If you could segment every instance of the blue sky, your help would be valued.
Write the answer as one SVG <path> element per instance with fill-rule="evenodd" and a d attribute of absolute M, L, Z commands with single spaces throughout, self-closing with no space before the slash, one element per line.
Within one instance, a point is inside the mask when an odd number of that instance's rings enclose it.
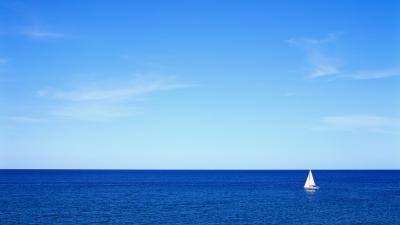
<path fill-rule="evenodd" d="M 0 168 L 9 168 L 209 169 L 300 169 L 304 168 L 325 169 L 400 168 L 400 3 L 392 1 L 189 1 L 1 1 L 0 7 Z"/>

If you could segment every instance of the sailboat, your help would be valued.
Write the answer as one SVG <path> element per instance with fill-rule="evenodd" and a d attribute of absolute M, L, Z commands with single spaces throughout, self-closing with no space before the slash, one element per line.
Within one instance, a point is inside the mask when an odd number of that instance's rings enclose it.
<path fill-rule="evenodd" d="M 306 190 L 316 190 L 320 188 L 315 184 L 313 176 L 311 170 L 309 170 L 308 176 L 306 181 L 304 187 Z"/>

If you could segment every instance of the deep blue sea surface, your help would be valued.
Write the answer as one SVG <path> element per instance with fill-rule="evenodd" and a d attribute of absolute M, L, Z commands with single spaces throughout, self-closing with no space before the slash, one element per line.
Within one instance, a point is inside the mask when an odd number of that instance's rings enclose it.
<path fill-rule="evenodd" d="M 316 182 L 321 188 L 315 192 L 305 192 L 303 187 L 308 171 L 171 171 L 111 170 L 0 170 L 0 224 L 209 224 L 400 224 L 400 171 L 313 171 Z"/>

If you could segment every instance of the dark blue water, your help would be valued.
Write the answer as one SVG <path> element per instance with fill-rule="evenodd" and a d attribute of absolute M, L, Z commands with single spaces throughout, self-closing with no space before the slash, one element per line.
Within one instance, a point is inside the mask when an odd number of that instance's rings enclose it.
<path fill-rule="evenodd" d="M 313 171 L 317 184 L 322 188 L 315 192 L 305 192 L 302 187 L 307 176 L 307 171 L 138 171 L 76 170 L 0 170 L 0 224 L 165 224 L 400 224 L 400 171 Z"/>

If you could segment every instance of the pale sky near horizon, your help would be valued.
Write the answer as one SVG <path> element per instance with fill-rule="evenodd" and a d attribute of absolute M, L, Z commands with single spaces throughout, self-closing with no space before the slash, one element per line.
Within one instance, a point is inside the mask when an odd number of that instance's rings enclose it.
<path fill-rule="evenodd" d="M 0 168 L 205 169 L 400 169 L 400 5 L 398 1 L 135 1 L 11 1 L 0 1 Z"/>

